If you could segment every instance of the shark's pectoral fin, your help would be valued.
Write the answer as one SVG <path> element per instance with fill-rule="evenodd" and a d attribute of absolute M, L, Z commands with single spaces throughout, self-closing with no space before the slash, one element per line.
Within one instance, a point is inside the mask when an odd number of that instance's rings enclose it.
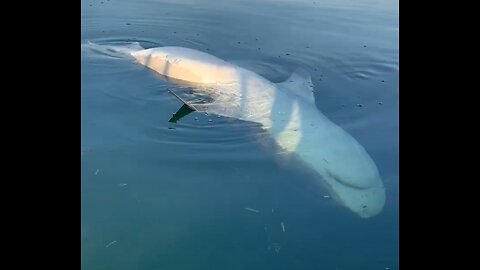
<path fill-rule="evenodd" d="M 315 100 L 313 92 L 313 84 L 309 72 L 303 69 L 298 68 L 287 80 L 281 83 L 277 83 L 280 89 L 284 89 L 291 94 L 293 94 L 311 103 L 315 104 Z"/>

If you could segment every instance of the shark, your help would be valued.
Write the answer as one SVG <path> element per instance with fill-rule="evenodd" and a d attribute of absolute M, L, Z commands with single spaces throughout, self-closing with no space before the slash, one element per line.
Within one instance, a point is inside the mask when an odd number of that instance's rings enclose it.
<path fill-rule="evenodd" d="M 89 43 L 92 49 L 111 55 L 122 55 L 131 57 L 138 63 L 173 81 L 185 82 L 194 86 L 196 92 L 211 99 L 207 104 L 187 100 L 172 92 L 184 105 L 170 121 L 174 122 L 192 111 L 199 111 L 256 123 L 265 130 L 282 150 L 297 156 L 320 176 L 320 180 L 328 190 L 332 198 L 340 204 L 362 218 L 374 217 L 382 211 L 386 199 L 385 188 L 375 163 L 362 145 L 343 129 L 331 121 L 317 108 L 313 91 L 314 87 L 310 74 L 306 70 L 299 68 L 286 80 L 280 83 L 274 83 L 254 72 L 204 52 L 190 48 L 170 46 L 156 47 L 146 49 L 137 43 L 120 46 L 111 46 Z"/>

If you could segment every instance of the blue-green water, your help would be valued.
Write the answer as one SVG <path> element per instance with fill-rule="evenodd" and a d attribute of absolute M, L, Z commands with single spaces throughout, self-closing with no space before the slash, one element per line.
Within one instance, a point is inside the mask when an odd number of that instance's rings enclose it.
<path fill-rule="evenodd" d="M 166 90 L 171 86 L 149 70 L 128 60 L 102 56 L 82 47 L 82 210 L 81 217 L 82 269 L 398 269 L 398 27 L 398 1 L 378 0 L 340 1 L 246 0 L 224 1 L 202 0 L 112 0 L 96 1 L 82 0 L 82 42 L 119 43 L 137 40 L 145 47 L 173 45 L 201 50 L 255 71 L 273 82 L 284 81 L 297 66 L 310 71 L 315 88 L 316 105 L 320 111 L 351 134 L 364 146 L 375 161 L 386 187 L 387 199 L 384 210 L 377 217 L 362 219 L 323 195 L 328 194 L 300 161 L 280 158 L 270 138 L 256 124 L 194 112 L 175 124 L 167 121 L 182 104 Z M 244 208 L 258 209 L 259 214 Z"/>

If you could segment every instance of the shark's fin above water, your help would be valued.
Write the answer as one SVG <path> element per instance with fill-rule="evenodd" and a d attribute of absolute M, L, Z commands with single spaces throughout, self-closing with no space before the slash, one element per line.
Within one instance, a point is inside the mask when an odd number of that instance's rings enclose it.
<path fill-rule="evenodd" d="M 191 108 L 188 104 L 184 103 L 182 107 L 174 114 L 173 115 L 169 121 L 169 122 L 174 123 L 175 123 L 182 118 L 187 115 L 194 111 L 196 111 L 195 110 Z"/>
<path fill-rule="evenodd" d="M 194 111 L 197 111 L 197 109 L 188 102 L 175 93 L 174 91 L 170 90 L 168 91 L 171 93 L 184 104 L 180 107 L 178 111 L 174 114 L 173 115 L 169 121 L 169 122 L 174 123 L 175 123 L 182 118 L 187 115 Z"/>
<path fill-rule="evenodd" d="M 98 53 L 109 56 L 114 57 L 121 58 L 130 57 L 133 52 L 141 51 L 145 49 L 137 42 L 127 42 L 123 44 L 99 44 L 88 41 L 86 45 L 90 47 L 90 49 Z"/>
<path fill-rule="evenodd" d="M 177 99 L 181 101 L 183 104 L 173 115 L 170 119 L 169 122 L 175 123 L 181 119 L 182 118 L 188 115 L 194 111 L 203 112 L 207 112 L 211 110 L 215 109 L 216 104 L 204 103 L 198 103 L 198 98 L 195 99 L 190 101 L 186 98 L 182 98 L 180 95 L 169 89 L 169 92 L 174 95 Z"/>
<path fill-rule="evenodd" d="M 315 105 L 315 100 L 313 92 L 313 84 L 309 72 L 303 69 L 298 68 L 287 80 L 281 83 L 278 83 L 278 86 L 283 89 L 285 89 L 288 93 L 293 94 L 304 99 L 305 100 Z"/>
<path fill-rule="evenodd" d="M 173 91 L 169 89 L 168 91 L 172 94 L 178 99 L 185 105 L 191 109 L 193 111 L 197 111 L 197 107 L 196 109 L 193 104 L 190 102 L 189 102 L 181 97 L 176 93 Z"/>

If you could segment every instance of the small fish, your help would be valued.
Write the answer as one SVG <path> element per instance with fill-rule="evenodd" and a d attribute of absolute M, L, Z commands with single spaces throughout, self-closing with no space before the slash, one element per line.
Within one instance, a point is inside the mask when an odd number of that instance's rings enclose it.
<path fill-rule="evenodd" d="M 330 196 L 326 195 L 322 196 L 325 198 L 330 198 Z"/>
<path fill-rule="evenodd" d="M 257 213 L 261 212 L 258 210 L 246 207 L 245 210 Z"/>
<path fill-rule="evenodd" d="M 95 175 L 98 175 L 99 171 L 99 170 L 98 168 L 95 172 Z"/>
<path fill-rule="evenodd" d="M 117 241 L 116 240 L 111 242 L 107 245 L 106 246 L 107 248 L 112 245 L 116 243 Z"/>
<path fill-rule="evenodd" d="M 282 231 L 285 232 L 285 226 L 283 222 L 280 223 L 282 224 L 280 224 L 282 228 Z"/>
<path fill-rule="evenodd" d="M 127 184 L 125 183 L 120 183 L 119 186 L 122 187 L 127 186 Z"/>

